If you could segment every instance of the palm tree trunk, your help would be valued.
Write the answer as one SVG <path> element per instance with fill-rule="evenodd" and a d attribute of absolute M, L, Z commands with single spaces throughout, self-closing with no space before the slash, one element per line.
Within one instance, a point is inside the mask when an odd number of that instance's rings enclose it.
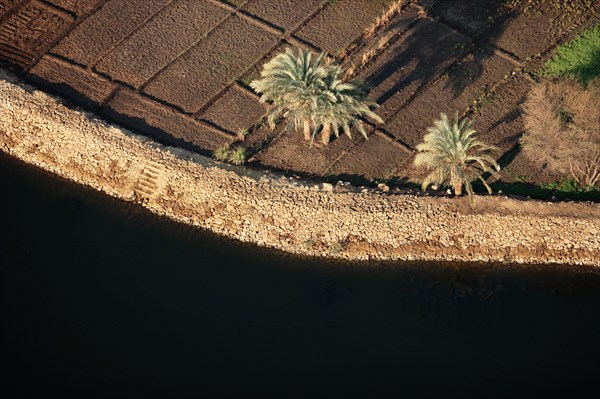
<path fill-rule="evenodd" d="M 311 132 L 310 121 L 308 120 L 304 120 L 303 125 L 304 134 L 304 138 L 306 141 L 310 141 L 311 139 Z"/>
<path fill-rule="evenodd" d="M 322 144 L 326 145 L 329 144 L 331 133 L 331 126 L 329 123 L 325 123 L 323 126 L 321 133 L 321 140 Z"/>
<path fill-rule="evenodd" d="M 454 195 L 456 196 L 460 196 L 462 193 L 462 184 L 460 183 L 456 183 L 458 184 L 454 184 L 453 187 Z"/>

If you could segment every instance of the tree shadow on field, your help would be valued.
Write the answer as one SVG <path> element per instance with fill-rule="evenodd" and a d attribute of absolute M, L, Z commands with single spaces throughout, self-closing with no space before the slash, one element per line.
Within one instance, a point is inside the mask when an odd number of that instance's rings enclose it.
<path fill-rule="evenodd" d="M 518 15 L 522 1 L 494 0 L 449 0 L 436 2 L 432 9 L 433 16 L 453 29 L 464 34 L 472 39 L 474 43 L 473 51 L 449 72 L 449 78 L 444 89 L 452 91 L 454 97 L 458 97 L 468 85 L 478 80 L 483 75 L 485 62 L 495 54 L 495 46 L 510 22 Z"/>
<path fill-rule="evenodd" d="M 366 81 L 369 86 L 376 88 L 381 85 L 387 89 L 375 99 L 379 104 L 383 104 L 393 96 L 412 85 L 411 91 L 416 92 L 441 73 L 446 65 L 448 58 L 468 43 L 468 39 L 449 30 L 442 25 L 428 20 L 424 20 L 419 22 L 401 39 L 402 43 L 395 51 L 391 49 L 383 55 L 388 59 L 379 68 L 366 77 Z M 407 70 L 406 74 L 397 77 L 390 87 L 384 82 L 403 69 Z"/>
<path fill-rule="evenodd" d="M 448 74 L 449 79 L 444 89 L 450 90 L 456 98 L 471 84 L 479 79 L 483 74 L 486 60 L 495 55 L 495 45 L 511 20 L 518 15 L 521 1 L 517 0 L 511 3 L 506 0 L 448 0 L 435 2 L 426 8 L 430 18 L 421 19 L 400 38 L 397 46 L 393 44 L 383 56 L 388 59 L 365 79 L 369 86 L 375 88 L 381 85 L 386 90 L 375 99 L 379 104 L 383 104 L 392 97 L 403 90 L 409 88 L 411 93 L 415 93 L 442 74 L 454 60 L 462 58 L 460 62 L 450 68 Z M 394 74 L 398 75 L 391 84 L 385 84 Z M 387 30 L 393 30 L 395 25 L 391 25 Z M 401 73 L 406 69 L 406 74 Z"/>

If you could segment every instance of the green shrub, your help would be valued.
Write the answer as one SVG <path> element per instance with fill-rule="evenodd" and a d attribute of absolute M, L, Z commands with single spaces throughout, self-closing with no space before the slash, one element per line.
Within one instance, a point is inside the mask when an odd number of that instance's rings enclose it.
<path fill-rule="evenodd" d="M 242 147 L 235 147 L 229 154 L 228 161 L 236 165 L 240 165 L 245 163 L 246 159 L 246 149 Z"/>
<path fill-rule="evenodd" d="M 551 78 L 567 76 L 579 81 L 584 87 L 594 78 L 600 76 L 600 24 L 587 30 L 570 42 L 558 47 L 556 51 L 556 55 L 546 63 L 541 72 L 543 77 Z"/>
<path fill-rule="evenodd" d="M 213 151 L 213 158 L 217 160 L 217 161 L 224 162 L 228 160 L 230 153 L 231 150 L 229 145 L 225 145 Z"/>

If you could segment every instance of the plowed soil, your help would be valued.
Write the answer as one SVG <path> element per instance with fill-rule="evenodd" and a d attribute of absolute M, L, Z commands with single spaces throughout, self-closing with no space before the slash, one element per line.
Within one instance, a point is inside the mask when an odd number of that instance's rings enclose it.
<path fill-rule="evenodd" d="M 250 134 L 239 145 L 246 147 L 255 164 L 320 176 L 339 175 L 354 176 L 357 180 L 374 179 L 400 180 L 416 175 L 411 163 L 415 147 L 440 112 L 471 116 L 483 140 L 502 148 L 497 157 L 506 160 L 506 182 L 526 176 L 532 181 L 544 182 L 554 177 L 528 167 L 514 148 L 524 130 L 520 106 L 532 83 L 531 78 L 557 46 L 600 21 L 599 0 L 568 2 L 560 0 L 446 0 L 408 1 L 396 17 L 370 37 L 364 33 L 388 8 L 392 0 L 72 0 L 0 0 L 0 60 L 38 85 L 69 98 L 123 124 L 162 141 L 206 153 L 234 141 L 237 132 L 248 129 Z M 273 132 L 258 124 L 266 108 L 248 88 L 267 60 L 290 44 L 329 52 L 345 65 L 357 66 L 357 75 L 371 86 L 370 96 L 381 105 L 378 111 L 386 122 L 381 126 L 370 126 L 371 138 L 365 141 L 357 131 L 353 140 L 343 137 L 326 146 L 307 146 L 298 132 L 285 132 L 281 125 Z"/>
<path fill-rule="evenodd" d="M 387 10 L 393 0 L 371 0 L 367 1 L 345 0 L 337 0 L 335 1 L 328 1 L 321 12 L 317 15 L 298 32 L 296 36 L 305 41 L 313 44 L 322 50 L 332 54 L 338 54 L 357 38 L 361 36 L 365 29 L 369 27 L 377 17 Z"/>

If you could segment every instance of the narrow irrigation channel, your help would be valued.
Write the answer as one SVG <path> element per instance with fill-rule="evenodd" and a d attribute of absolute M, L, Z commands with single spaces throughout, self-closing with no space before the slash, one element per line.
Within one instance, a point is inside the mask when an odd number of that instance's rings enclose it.
<path fill-rule="evenodd" d="M 296 257 L 243 244 L 164 220 L 134 205 L 109 198 L 2 156 L 0 160 L 2 236 L 0 242 L 0 300 L 4 399 L 48 396 L 120 398 L 277 397 L 305 398 L 334 397 L 580 397 L 595 389 L 600 365 L 600 274 L 590 267 L 431 263 L 343 263 Z"/>

